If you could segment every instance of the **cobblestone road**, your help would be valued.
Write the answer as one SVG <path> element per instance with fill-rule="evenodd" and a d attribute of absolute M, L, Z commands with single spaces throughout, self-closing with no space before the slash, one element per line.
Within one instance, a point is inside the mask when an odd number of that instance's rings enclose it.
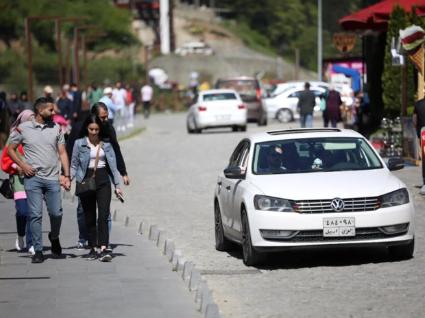
<path fill-rule="evenodd" d="M 424 199 L 418 193 L 419 189 L 415 187 L 420 181 L 420 170 L 416 167 L 408 167 L 396 173 L 409 187 L 413 195 L 417 211 L 416 228 L 416 254 L 413 260 L 398 262 L 390 262 L 384 249 L 367 249 L 300 252 L 290 252 L 271 258 L 269 266 L 260 268 L 243 266 L 240 250 L 236 250 L 231 254 L 218 252 L 214 250 L 213 195 L 217 175 L 225 166 L 232 150 L 245 133 L 232 133 L 228 130 L 208 131 L 200 135 L 187 135 L 185 128 L 185 118 L 183 114 L 165 114 L 153 116 L 146 123 L 147 129 L 143 134 L 122 144 L 133 183 L 131 187 L 126 189 L 126 214 L 138 221 L 144 220 L 152 224 L 159 224 L 176 243 L 187 259 L 193 261 L 196 267 L 201 270 L 209 285 L 224 317 L 424 317 L 425 307 L 425 278 L 423 274 L 424 254 Z M 275 129 L 299 126 L 294 123 L 289 125 L 273 124 L 266 129 Z M 251 123 L 248 128 L 248 134 L 262 129 Z"/>

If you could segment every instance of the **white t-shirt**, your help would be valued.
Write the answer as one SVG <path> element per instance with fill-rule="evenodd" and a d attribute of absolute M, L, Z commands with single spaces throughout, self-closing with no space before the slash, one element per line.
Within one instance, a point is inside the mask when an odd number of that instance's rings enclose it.
<path fill-rule="evenodd" d="M 126 90 L 123 88 L 119 88 L 121 89 L 114 88 L 113 91 L 113 98 L 112 96 L 113 101 L 117 108 L 118 109 L 124 108 L 126 99 L 127 94 Z"/>
<path fill-rule="evenodd" d="M 89 140 L 87 137 L 87 142 L 90 148 L 90 156 L 89 169 L 93 169 L 95 166 L 95 161 L 98 149 L 100 145 L 94 146 Z M 99 160 L 97 166 L 98 170 L 100 168 L 104 168 L 106 165 L 105 154 L 103 149 L 101 148 L 99 152 Z"/>
<path fill-rule="evenodd" d="M 152 100 L 153 92 L 153 88 L 149 85 L 144 85 L 141 89 L 142 101 L 144 102 L 148 102 Z"/>

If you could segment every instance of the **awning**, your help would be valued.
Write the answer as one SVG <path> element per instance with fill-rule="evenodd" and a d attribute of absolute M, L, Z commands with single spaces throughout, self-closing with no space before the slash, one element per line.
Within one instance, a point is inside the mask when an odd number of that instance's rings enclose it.
<path fill-rule="evenodd" d="M 344 17 L 339 20 L 340 25 L 346 30 L 370 29 L 375 30 L 385 30 L 391 13 L 397 4 L 405 10 L 405 11 L 410 13 L 415 6 L 417 16 L 425 16 L 425 0 L 385 0 L 380 2 L 352 14 Z"/>

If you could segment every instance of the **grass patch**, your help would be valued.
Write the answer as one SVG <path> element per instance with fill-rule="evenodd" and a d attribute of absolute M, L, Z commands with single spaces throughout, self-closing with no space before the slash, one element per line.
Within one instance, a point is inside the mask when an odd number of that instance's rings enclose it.
<path fill-rule="evenodd" d="M 142 133 L 145 129 L 145 127 L 140 127 L 135 129 L 130 133 L 129 134 L 118 137 L 118 141 L 120 141 L 120 142 L 134 137 Z"/>
<path fill-rule="evenodd" d="M 275 57 L 277 54 L 275 50 L 270 43 L 268 37 L 250 28 L 247 24 L 240 22 L 237 24 L 233 22 L 225 21 L 222 24 L 224 28 L 225 28 L 243 41 L 244 44 L 250 48 L 260 53 L 271 56 Z"/>

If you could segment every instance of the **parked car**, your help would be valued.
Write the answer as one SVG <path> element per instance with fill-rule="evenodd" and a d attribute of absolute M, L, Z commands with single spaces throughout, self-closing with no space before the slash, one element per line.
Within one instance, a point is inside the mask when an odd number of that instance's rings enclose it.
<path fill-rule="evenodd" d="M 292 88 L 304 88 L 306 81 L 289 81 L 291 82 L 280 83 L 275 85 L 274 89 L 271 93 L 270 96 L 272 97 L 280 94 L 286 90 Z M 326 82 L 318 81 L 307 81 L 309 82 L 311 86 L 320 87 L 325 88 L 323 89 L 328 89 L 330 88 L 330 84 Z"/>
<path fill-rule="evenodd" d="M 210 46 L 203 42 L 187 42 L 180 47 L 175 50 L 175 53 L 179 55 L 184 56 L 191 54 L 212 55 L 214 54 L 214 51 Z"/>
<path fill-rule="evenodd" d="M 244 103 L 239 95 L 235 90 L 223 89 L 215 89 L 211 90 L 200 91 L 195 103 L 189 108 L 187 115 L 187 129 L 188 133 L 201 133 L 203 129 L 225 127 L 231 127 L 233 131 L 246 131 L 247 123 L 247 107 Z"/>
<path fill-rule="evenodd" d="M 287 89 L 278 94 L 265 99 L 264 102 L 266 106 L 267 111 L 267 115 L 269 119 L 276 119 L 282 123 L 287 123 L 299 118 L 299 113 L 297 107 L 299 94 L 304 90 L 304 86 L 295 86 Z M 326 88 L 319 86 L 311 86 L 309 90 L 313 91 L 316 96 L 316 105 L 314 109 L 316 111 L 320 111 L 320 95 L 324 94 L 327 90 Z"/>
<path fill-rule="evenodd" d="M 267 125 L 267 112 L 263 103 L 262 95 L 262 91 L 259 80 L 253 77 L 240 76 L 242 77 L 226 78 L 219 79 L 216 83 L 215 88 L 220 89 L 233 89 L 237 91 L 241 97 L 248 110 L 248 121 L 257 122 L 259 126 Z"/>
<path fill-rule="evenodd" d="M 265 252 L 276 252 L 296 248 L 382 246 L 386 248 L 393 259 L 410 259 L 414 252 L 414 206 L 406 185 L 390 172 L 404 167 L 402 158 L 390 158 L 386 164 L 367 140 L 355 131 L 329 128 L 272 131 L 256 134 L 244 139 L 238 144 L 230 157 L 229 164 L 218 177 L 214 197 L 215 231 L 215 248 L 220 251 L 229 249 L 232 241 L 242 245 L 243 260 L 246 265 L 254 265 L 261 262 Z"/>

